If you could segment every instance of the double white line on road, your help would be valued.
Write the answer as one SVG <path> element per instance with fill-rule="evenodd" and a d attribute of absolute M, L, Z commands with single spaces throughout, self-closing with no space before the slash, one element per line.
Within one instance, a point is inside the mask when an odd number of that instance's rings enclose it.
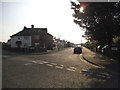
<path fill-rule="evenodd" d="M 63 67 L 65 66 L 61 64 L 59 65 L 55 63 L 51 63 L 47 61 L 39 60 L 35 60 L 37 61 L 32 61 L 31 63 L 27 63 L 23 65 L 31 65 L 33 63 L 43 65 L 41 64 L 45 64 L 45 65 L 50 67 L 54 67 L 58 69 L 63 69 L 63 68 L 67 70 L 68 71 L 76 71 L 76 68 L 74 67 Z"/>

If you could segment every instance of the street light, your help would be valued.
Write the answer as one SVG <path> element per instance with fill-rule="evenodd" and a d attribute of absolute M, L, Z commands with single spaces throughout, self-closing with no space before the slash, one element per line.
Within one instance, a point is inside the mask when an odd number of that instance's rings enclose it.
<path fill-rule="evenodd" d="M 86 13 L 84 12 L 85 8 L 90 4 L 88 2 L 81 2 L 80 4 L 79 11 L 82 13 Z"/>

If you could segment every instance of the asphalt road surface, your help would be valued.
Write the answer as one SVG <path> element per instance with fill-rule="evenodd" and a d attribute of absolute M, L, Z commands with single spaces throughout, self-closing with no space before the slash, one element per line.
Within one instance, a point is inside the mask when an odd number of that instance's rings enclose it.
<path fill-rule="evenodd" d="M 47 54 L 39 55 L 40 54 L 35 55 L 27 54 L 29 55 L 16 54 L 6 53 L 8 54 L 3 54 L 2 59 L 2 88 L 92 88 L 111 87 L 118 87 L 118 85 L 116 79 L 117 79 L 116 76 L 112 75 L 108 72 L 103 69 L 97 68 L 89 64 L 82 61 L 79 55 L 73 54 L 73 48 L 69 48 L 56 52 Z M 113 79 L 114 77 L 114 81 Z M 112 84 L 111 82 L 112 80 Z"/>

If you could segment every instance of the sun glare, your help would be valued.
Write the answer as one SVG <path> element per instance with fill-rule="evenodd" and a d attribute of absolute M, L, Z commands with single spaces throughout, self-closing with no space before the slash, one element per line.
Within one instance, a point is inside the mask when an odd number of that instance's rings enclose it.
<path fill-rule="evenodd" d="M 84 8 L 85 7 L 80 7 L 80 12 L 85 13 L 83 12 Z"/>

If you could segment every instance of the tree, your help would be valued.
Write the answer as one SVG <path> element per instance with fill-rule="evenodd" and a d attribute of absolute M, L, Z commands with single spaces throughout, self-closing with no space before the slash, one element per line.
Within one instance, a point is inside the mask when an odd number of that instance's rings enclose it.
<path fill-rule="evenodd" d="M 86 29 L 85 31 L 85 35 L 86 39 L 91 40 L 89 41 L 95 40 L 99 42 L 99 43 L 103 43 L 110 44 L 112 43 L 112 38 L 115 36 L 120 36 L 120 19 L 119 21 L 120 15 L 120 3 L 112 2 L 79 2 L 79 4 L 75 4 L 77 3 L 71 1 L 71 9 L 75 10 L 74 11 L 73 18 L 74 16 L 74 22 L 79 25 L 79 26 L 84 28 Z"/>

